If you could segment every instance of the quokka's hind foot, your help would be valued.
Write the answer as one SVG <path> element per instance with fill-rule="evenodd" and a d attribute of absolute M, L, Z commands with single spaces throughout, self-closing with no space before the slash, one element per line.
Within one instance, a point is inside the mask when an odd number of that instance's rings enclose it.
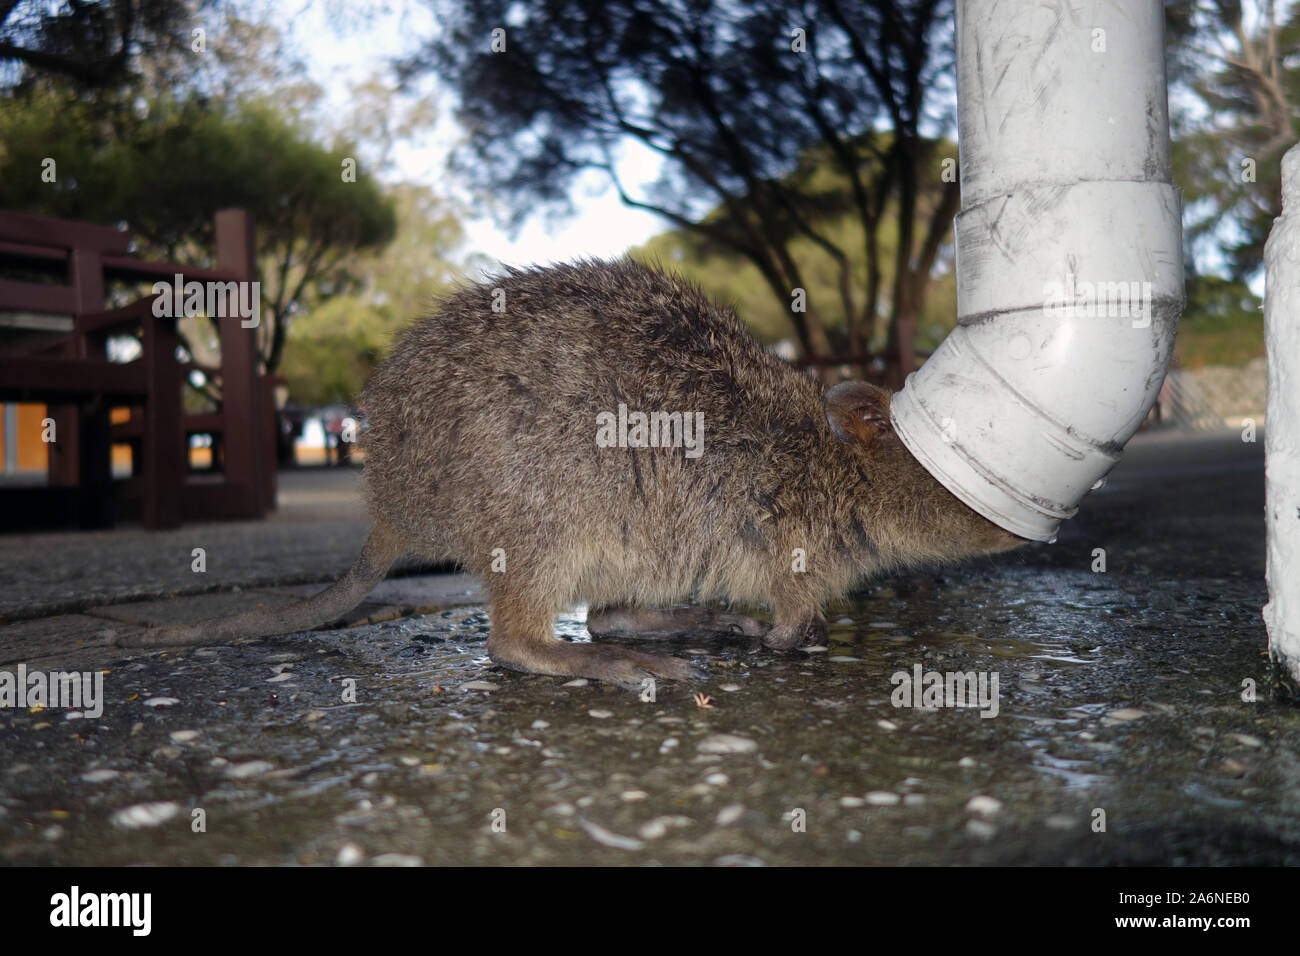
<path fill-rule="evenodd" d="M 551 637 L 546 644 L 489 641 L 489 655 L 494 662 L 508 669 L 529 673 L 568 677 L 581 677 L 605 680 L 633 690 L 641 689 L 647 679 L 694 680 L 703 679 L 706 675 L 704 671 L 687 661 L 610 645 L 588 644 L 573 644 Z"/>
<path fill-rule="evenodd" d="M 494 594 L 497 599 L 492 607 L 492 630 L 488 640 L 488 652 L 492 660 L 505 668 L 528 673 L 566 677 L 583 677 L 609 681 L 631 689 L 641 689 L 647 679 L 693 680 L 703 678 L 706 673 L 687 661 L 611 645 L 565 642 L 552 634 L 552 613 L 538 604 Z"/>
<path fill-rule="evenodd" d="M 652 609 L 615 606 L 591 610 L 588 615 L 586 626 L 593 637 L 632 637 L 646 639 L 729 635 L 759 638 L 768 632 L 770 625 L 747 616 L 713 609 L 688 607 L 663 609 Z"/>

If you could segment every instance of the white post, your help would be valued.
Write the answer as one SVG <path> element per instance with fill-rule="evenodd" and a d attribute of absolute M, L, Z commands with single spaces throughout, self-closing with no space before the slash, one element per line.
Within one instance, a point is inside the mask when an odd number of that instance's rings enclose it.
<path fill-rule="evenodd" d="M 1267 355 L 1267 418 L 1265 428 L 1267 549 L 1267 581 L 1270 599 L 1262 611 L 1269 635 L 1270 658 L 1275 666 L 1278 693 L 1300 702 L 1300 145 L 1295 145 L 1282 159 L 1282 214 L 1275 221 L 1265 248 L 1266 277 L 1265 324 Z"/>

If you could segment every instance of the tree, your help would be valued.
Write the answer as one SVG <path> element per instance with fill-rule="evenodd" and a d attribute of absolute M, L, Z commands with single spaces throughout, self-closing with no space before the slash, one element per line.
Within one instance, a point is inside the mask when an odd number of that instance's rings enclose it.
<path fill-rule="evenodd" d="M 18 0 L 0 0 L 0 76 L 7 74 L 14 83 L 38 75 L 57 75 L 89 89 L 127 84 L 135 64 L 189 44 L 188 28 L 201 11 L 224 4 L 219 0 L 70 0 L 57 4 Z"/>
<path fill-rule="evenodd" d="M 1274 218 L 1280 214 L 1280 158 L 1295 141 L 1300 102 L 1300 7 L 1262 0 L 1178 0 L 1167 8 L 1172 67 L 1175 174 L 1186 201 L 1185 224 L 1192 256 L 1205 268 L 1213 268 L 1220 257 L 1232 278 L 1242 282 L 1260 273 L 1263 247 Z"/>
<path fill-rule="evenodd" d="M 291 317 L 348 288 L 354 278 L 347 270 L 350 254 L 390 242 L 396 227 L 394 203 L 361 166 L 352 178 L 347 174 L 357 150 L 342 140 L 329 148 L 314 143 L 296 121 L 282 116 L 270 105 L 253 101 L 228 110 L 194 96 L 184 101 L 161 100 L 148 104 L 148 110 L 105 116 L 95 106 L 59 90 L 36 90 L 24 97 L 0 101 L 0 207 L 105 223 L 123 223 L 137 240 L 138 254 L 193 265 L 212 265 L 212 220 L 216 210 L 234 205 L 249 210 L 256 219 L 263 312 L 259 345 L 264 366 L 274 372 L 281 360 Z M 186 348 L 202 362 L 215 344 L 215 321 L 207 334 L 198 336 L 191 325 Z M 46 183 L 41 174 L 47 157 L 56 160 L 57 178 Z"/>
<path fill-rule="evenodd" d="M 625 204 L 649 210 L 748 259 L 787 310 L 803 289 L 807 312 L 787 312 L 805 354 L 826 354 L 831 345 L 791 244 L 810 241 L 836 264 L 838 305 L 847 318 L 849 348 L 862 349 L 887 299 L 890 344 L 902 372 L 911 367 L 914 332 L 933 268 L 960 200 L 954 175 L 930 215 L 920 215 L 921 169 L 937 165 L 936 142 L 922 131 L 952 126 L 951 111 L 932 116 L 927 96 L 951 70 L 951 1 L 902 0 L 727 3 L 722 0 L 481 0 L 431 0 L 445 29 L 402 68 L 407 78 L 433 69 L 453 79 L 469 141 L 457 164 L 484 194 L 507 196 L 515 222 L 534 208 L 563 212 L 574 176 L 593 168 L 607 176 Z M 661 178 L 642 195 L 620 180 L 616 159 L 625 142 L 633 140 L 662 157 Z M 855 280 L 850 253 L 825 229 L 821 213 L 848 207 L 860 219 L 866 288 Z M 892 284 L 883 289 L 879 244 L 880 223 L 893 202 L 899 231 Z M 833 164 L 842 181 L 831 191 L 816 173 L 823 163 Z"/>
<path fill-rule="evenodd" d="M 771 296 L 755 266 L 738 253 L 712 243 L 694 231 L 674 230 L 659 234 L 628 254 L 649 263 L 661 263 L 695 282 L 720 301 L 733 303 L 760 341 L 771 343 L 789 337 L 788 305 Z M 837 263 L 807 238 L 795 237 L 790 250 L 808 284 L 809 298 L 825 303 L 820 316 L 835 354 L 850 353 L 848 319 L 838 304 L 839 271 Z M 917 329 L 918 353 L 935 348 L 952 328 L 956 317 L 955 280 L 951 250 L 947 247 L 939 255 L 931 275 Z M 868 271 L 860 222 L 847 201 L 815 214 L 820 228 L 849 256 L 855 288 L 865 288 Z M 889 205 L 880 224 L 877 238 L 882 286 L 891 289 L 898 237 L 897 224 Z M 942 201 L 946 186 L 937 175 L 921 182 L 919 205 L 926 216 Z M 824 188 L 829 195 L 837 188 L 847 196 L 848 188 L 831 163 L 823 163 L 817 175 L 827 180 Z M 886 349 L 888 329 L 880 326 L 865 344 L 872 352 Z M 955 162 L 957 144 L 944 141 L 937 153 Z M 704 218 L 720 213 L 714 210 Z"/>
<path fill-rule="evenodd" d="M 1181 362 L 1196 365 L 1212 362 L 1239 363 L 1264 353 L 1263 332 L 1259 299 L 1248 286 L 1261 277 L 1264 244 L 1274 219 L 1280 214 L 1280 159 L 1296 138 L 1296 118 L 1300 103 L 1300 8 L 1267 0 L 1177 0 L 1166 7 L 1170 62 L 1174 173 L 1185 199 L 1187 302 L 1176 346 Z"/>
<path fill-rule="evenodd" d="M 457 212 L 425 187 L 403 184 L 392 187 L 388 194 L 395 202 L 399 221 L 395 240 L 381 249 L 356 252 L 347 268 L 356 280 L 351 290 L 334 296 L 311 310 L 310 321 L 292 324 L 281 371 L 295 400 L 307 404 L 352 404 L 379 358 L 387 350 L 394 332 L 429 312 L 437 295 L 455 283 L 464 273 L 487 266 L 479 257 L 461 255 L 464 234 Z"/>

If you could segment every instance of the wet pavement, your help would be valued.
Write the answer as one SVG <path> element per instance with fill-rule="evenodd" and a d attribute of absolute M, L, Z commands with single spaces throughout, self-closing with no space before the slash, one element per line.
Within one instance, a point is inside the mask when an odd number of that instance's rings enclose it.
<path fill-rule="evenodd" d="M 397 578 L 356 627 L 176 653 L 130 653 L 109 646 L 101 631 L 181 612 L 181 604 L 102 604 L 107 585 L 72 612 L 53 603 L 0 630 L 0 670 L 105 668 L 103 715 L 74 718 L 58 709 L 0 709 L 0 860 L 13 864 L 159 864 L 1293 864 L 1300 863 L 1300 710 L 1273 701 L 1260 609 L 1265 600 L 1262 446 L 1225 435 L 1140 435 L 1107 487 L 1089 498 L 1055 544 L 928 574 L 882 580 L 828 610 L 831 632 L 824 648 L 779 654 L 737 637 L 659 647 L 707 666 L 709 679 L 638 695 L 610 685 L 506 673 L 486 660 L 487 610 L 466 578 Z M 997 676 L 996 705 L 915 707 L 896 674 Z M 209 602 L 285 598 L 268 580 L 248 581 L 264 590 L 206 596 Z M 580 608 L 559 624 L 573 640 L 587 639 Z M 151 596 L 185 592 L 161 579 Z"/>

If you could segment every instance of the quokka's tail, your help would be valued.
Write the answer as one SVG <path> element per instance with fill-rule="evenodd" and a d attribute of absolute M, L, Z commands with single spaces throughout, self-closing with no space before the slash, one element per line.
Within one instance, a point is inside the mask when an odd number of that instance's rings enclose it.
<path fill-rule="evenodd" d="M 386 523 L 376 521 L 359 556 L 351 568 L 337 581 L 322 591 L 297 603 L 283 607 L 258 609 L 227 618 L 214 619 L 183 626 L 168 627 L 120 636 L 116 641 L 117 646 L 138 648 L 188 646 L 219 643 L 302 631 L 335 621 L 358 605 L 385 577 L 389 569 L 407 550 L 406 541 Z"/>

